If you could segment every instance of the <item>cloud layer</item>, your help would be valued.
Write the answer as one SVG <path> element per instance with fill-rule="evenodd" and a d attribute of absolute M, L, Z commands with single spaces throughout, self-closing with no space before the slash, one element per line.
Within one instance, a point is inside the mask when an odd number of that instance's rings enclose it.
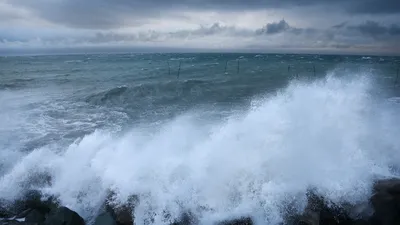
<path fill-rule="evenodd" d="M 323 49 L 335 51 L 364 51 L 394 53 L 400 49 L 400 0 L 275 0 L 151 0 L 144 1 L 134 0 L 34 0 L 0 0 L 0 50 L 22 48 L 50 48 L 111 46 L 194 48 L 217 49 L 252 49 L 256 51 L 267 51 L 271 49 Z"/>

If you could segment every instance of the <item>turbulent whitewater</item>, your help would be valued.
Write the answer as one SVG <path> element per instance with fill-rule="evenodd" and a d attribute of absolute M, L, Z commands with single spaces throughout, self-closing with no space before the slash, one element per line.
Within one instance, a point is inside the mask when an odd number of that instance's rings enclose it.
<path fill-rule="evenodd" d="M 124 204 L 132 194 L 138 196 L 140 201 L 133 211 L 136 224 L 143 224 L 151 218 L 154 224 L 164 224 L 173 221 L 185 212 L 191 212 L 204 224 L 249 215 L 257 224 L 279 224 L 289 210 L 302 211 L 306 204 L 306 193 L 311 189 L 337 204 L 363 202 L 369 198 L 373 181 L 383 177 L 397 177 L 400 173 L 400 103 L 394 100 L 400 97 L 400 87 L 394 86 L 396 75 L 392 66 L 400 60 L 394 57 L 379 61 L 380 57 L 342 56 L 263 55 L 221 55 L 217 54 L 181 55 L 149 55 L 38 56 L 1 58 L 0 99 L 0 199 L 11 202 L 29 189 L 36 189 L 46 194 L 58 197 L 62 204 L 75 210 L 88 221 L 93 218 L 110 190 L 116 192 L 115 204 Z M 182 62 L 179 80 L 176 75 L 178 60 Z M 239 71 L 235 60 L 242 57 Z M 317 69 L 317 75 L 312 72 L 313 64 Z"/>

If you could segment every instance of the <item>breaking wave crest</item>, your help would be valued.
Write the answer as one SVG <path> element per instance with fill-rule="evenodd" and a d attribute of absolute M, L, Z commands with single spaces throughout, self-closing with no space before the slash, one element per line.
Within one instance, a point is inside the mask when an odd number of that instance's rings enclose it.
<path fill-rule="evenodd" d="M 25 156 L 0 178 L 0 198 L 11 200 L 18 197 L 25 189 L 36 188 L 47 194 L 58 196 L 62 204 L 75 210 L 87 218 L 91 218 L 102 203 L 109 189 L 116 193 L 116 203 L 124 204 L 130 195 L 137 195 L 140 201 L 133 211 L 136 224 L 142 224 L 152 217 L 155 225 L 165 223 L 165 213 L 169 214 L 172 221 L 188 210 L 198 217 L 202 224 L 224 219 L 242 216 L 251 216 L 258 224 L 277 224 L 282 221 L 284 213 L 289 204 L 298 210 L 304 209 L 307 190 L 312 189 L 334 202 L 339 204 L 345 202 L 357 203 L 368 199 L 374 179 L 383 176 L 396 176 L 400 160 L 400 128 L 400 116 L 394 112 L 394 102 L 377 100 L 370 93 L 373 80 L 365 76 L 341 77 L 331 76 L 311 83 L 293 81 L 288 87 L 273 96 L 254 99 L 252 107 L 244 113 L 233 115 L 228 121 L 207 123 L 198 120 L 194 112 L 184 114 L 156 128 L 141 126 L 132 128 L 129 132 L 118 134 L 99 130 L 78 140 L 60 153 L 54 152 L 51 146 L 40 148 Z M 123 95 L 127 90 L 125 86 L 102 94 L 106 98 Z M 49 174 L 52 182 L 36 182 L 39 174 Z"/>

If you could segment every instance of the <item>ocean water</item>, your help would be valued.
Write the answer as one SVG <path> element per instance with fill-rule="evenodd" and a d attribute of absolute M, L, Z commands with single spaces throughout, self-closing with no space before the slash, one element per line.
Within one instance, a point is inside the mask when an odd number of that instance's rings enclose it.
<path fill-rule="evenodd" d="M 400 158 L 400 80 L 396 83 L 396 70 L 400 62 L 400 57 L 245 54 L 101 54 L 91 55 L 0 57 L 0 199 L 5 202 L 17 199 L 28 189 L 38 189 L 46 195 L 57 196 L 63 205 L 72 208 L 90 222 L 110 190 L 115 192 L 115 204 L 124 204 L 130 195 L 137 195 L 140 200 L 133 211 L 136 224 L 167 224 L 186 212 L 194 214 L 202 224 L 211 224 L 217 221 L 249 216 L 258 224 L 279 224 L 289 209 L 302 211 L 306 203 L 306 192 L 312 189 L 336 204 L 347 203 L 357 204 L 368 199 L 374 181 L 381 178 L 399 176 Z"/>

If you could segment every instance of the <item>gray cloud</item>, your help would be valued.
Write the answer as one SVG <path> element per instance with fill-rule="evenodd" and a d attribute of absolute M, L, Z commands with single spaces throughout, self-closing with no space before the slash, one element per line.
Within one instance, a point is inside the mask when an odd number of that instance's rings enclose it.
<path fill-rule="evenodd" d="M 332 28 L 339 29 L 343 28 L 344 27 L 349 23 L 347 22 L 342 22 L 342 23 L 332 26 Z"/>
<path fill-rule="evenodd" d="M 269 23 L 262 28 L 256 31 L 257 34 L 275 34 L 283 32 L 288 30 L 291 29 L 291 28 L 288 23 L 284 20 L 282 20 L 279 22 Z"/>
<path fill-rule="evenodd" d="M 346 22 L 330 25 L 325 28 L 319 28 L 313 25 L 301 27 L 300 25 L 292 24 L 283 19 L 282 20 L 268 23 L 258 29 L 232 25 L 227 26 L 217 22 L 208 26 L 200 26 L 190 29 L 184 28 L 173 31 L 155 30 L 125 32 L 105 29 L 100 31 L 88 29 L 84 32 L 72 33 L 57 31 L 58 33 L 47 36 L 37 36 L 33 35 L 25 36 L 24 32 L 34 33 L 21 28 L 20 31 L 13 29 L 14 34 L 0 28 L 0 48 L 6 46 L 30 46 L 50 48 L 75 47 L 99 47 L 114 46 L 121 47 L 126 46 L 130 47 L 134 46 L 159 47 L 182 47 L 183 41 L 188 47 L 207 48 L 218 46 L 247 49 L 252 48 L 260 50 L 276 48 L 289 49 L 337 49 L 345 51 L 355 51 L 369 49 L 376 51 L 380 48 L 387 51 L 400 48 L 400 28 L 399 24 L 382 23 L 370 20 L 362 23 Z"/>
<path fill-rule="evenodd" d="M 261 29 L 257 29 L 255 32 L 256 35 L 272 35 L 282 33 L 289 33 L 295 35 L 313 36 L 319 33 L 325 33 L 313 28 L 302 28 L 294 27 L 290 25 L 283 19 L 278 22 L 268 23 L 263 27 Z M 326 32 L 327 34 L 331 34 L 331 32 Z"/>
<path fill-rule="evenodd" d="M 228 36 L 237 37 L 249 37 L 254 36 L 254 31 L 249 29 L 239 29 L 234 26 L 225 26 L 215 23 L 210 26 L 200 26 L 199 28 L 190 30 L 181 30 L 173 32 L 162 32 L 151 30 L 144 32 L 140 32 L 132 34 L 123 34 L 110 31 L 108 32 L 97 32 L 94 37 L 86 39 L 89 43 L 98 43 L 121 42 L 133 42 L 137 41 L 142 42 L 158 42 L 173 39 L 183 40 L 184 39 L 192 39 L 216 35 Z"/>
<path fill-rule="evenodd" d="M 383 25 L 377 22 L 373 21 L 366 21 L 365 23 L 354 26 L 348 26 L 347 29 L 360 32 L 361 34 L 369 36 L 375 38 L 375 39 L 392 37 L 399 38 L 400 41 L 400 26 L 396 24 L 387 25 Z"/>
<path fill-rule="evenodd" d="M 47 0 L 5 0 L 10 4 L 21 7 L 31 11 L 39 17 L 51 22 L 71 27 L 75 27 L 89 29 L 108 29 L 127 26 L 138 25 L 145 23 L 145 18 L 169 15 L 180 16 L 182 11 L 191 10 L 206 10 L 229 11 L 257 10 L 264 9 L 285 9 L 311 7 L 323 7 L 332 11 L 354 14 L 400 14 L 400 0 L 290 0 L 216 0 L 112 0 L 59 0 L 55 1 Z"/>

